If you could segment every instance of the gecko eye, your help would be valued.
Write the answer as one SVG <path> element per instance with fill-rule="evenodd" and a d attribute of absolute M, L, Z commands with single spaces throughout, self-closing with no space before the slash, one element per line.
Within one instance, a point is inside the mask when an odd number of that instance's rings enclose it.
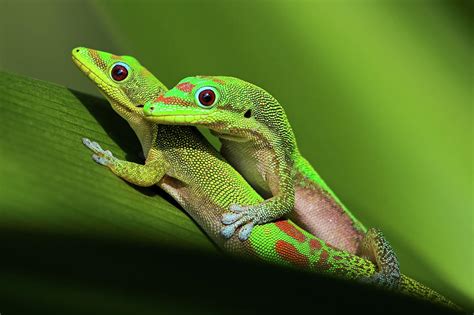
<path fill-rule="evenodd" d="M 128 77 L 129 71 L 129 67 L 127 64 L 123 63 L 120 62 L 113 65 L 111 69 L 111 75 L 112 79 L 119 82 L 124 80 Z"/>
<path fill-rule="evenodd" d="M 203 87 L 198 90 L 195 95 L 196 100 L 199 106 L 203 107 L 204 108 L 210 108 L 216 103 L 217 99 L 217 92 L 214 88 L 210 87 Z"/>

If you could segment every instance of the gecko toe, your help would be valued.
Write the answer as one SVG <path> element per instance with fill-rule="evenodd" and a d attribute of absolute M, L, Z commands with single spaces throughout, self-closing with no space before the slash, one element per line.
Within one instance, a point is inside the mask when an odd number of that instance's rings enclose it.
<path fill-rule="evenodd" d="M 109 150 L 105 150 L 104 153 L 106 155 L 112 158 L 113 158 L 113 155 L 111 151 Z"/>
<path fill-rule="evenodd" d="M 93 151 L 95 151 L 95 148 L 92 141 L 91 140 L 87 138 L 83 138 L 82 141 L 84 145 L 88 148 Z"/>
<path fill-rule="evenodd" d="M 229 210 L 233 212 L 240 213 L 245 211 L 246 209 L 247 208 L 236 204 L 232 204 L 231 206 L 230 204 Z"/>
<path fill-rule="evenodd" d="M 236 227 L 235 225 L 230 225 L 221 229 L 221 234 L 224 238 L 228 239 L 231 238 L 235 231 Z"/>
<path fill-rule="evenodd" d="M 238 213 L 237 214 L 233 213 L 224 213 L 222 217 L 222 223 L 228 225 L 234 223 L 242 217 L 242 214 Z"/>
<path fill-rule="evenodd" d="M 92 159 L 99 164 L 106 166 L 108 162 L 104 157 L 99 156 L 95 154 L 93 156 L 92 154 Z"/>
<path fill-rule="evenodd" d="M 103 150 L 100 145 L 96 142 L 91 142 L 91 146 L 94 151 L 99 152 L 103 152 Z"/>
<path fill-rule="evenodd" d="M 242 241 L 244 241 L 248 239 L 254 227 L 254 223 L 253 222 L 249 222 L 251 223 L 248 223 L 241 228 L 239 232 L 239 239 Z"/>

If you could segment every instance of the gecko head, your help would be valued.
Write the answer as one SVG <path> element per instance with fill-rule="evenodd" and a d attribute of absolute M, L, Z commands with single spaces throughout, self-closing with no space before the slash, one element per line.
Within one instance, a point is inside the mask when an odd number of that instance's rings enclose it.
<path fill-rule="evenodd" d="M 166 91 L 166 87 L 133 57 L 129 56 L 119 56 L 109 53 L 83 47 L 77 47 L 72 50 L 72 58 L 74 62 L 84 74 L 88 76 L 97 86 L 101 92 L 111 103 L 114 109 L 123 116 L 132 114 L 143 116 L 143 106 L 146 102 L 155 98 Z"/>
<path fill-rule="evenodd" d="M 166 93 L 157 97 L 154 101 L 146 103 L 144 109 L 146 119 L 163 124 L 203 126 L 210 129 L 219 137 L 236 141 L 244 141 L 252 135 L 254 131 L 262 126 L 256 117 L 259 111 L 256 102 L 261 91 L 266 92 L 247 82 L 233 77 L 211 76 L 196 76 L 183 79 L 173 88 Z"/>

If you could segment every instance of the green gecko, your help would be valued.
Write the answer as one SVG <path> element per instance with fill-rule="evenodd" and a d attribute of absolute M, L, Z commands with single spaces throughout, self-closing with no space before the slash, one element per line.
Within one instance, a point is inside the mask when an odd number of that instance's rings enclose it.
<path fill-rule="evenodd" d="M 77 66 L 93 81 L 117 113 L 127 121 L 136 133 L 147 157 L 144 165 L 120 160 L 114 157 L 110 151 L 102 149 L 100 145 L 87 139 L 83 139 L 84 144 L 94 152 L 93 159 L 98 163 L 106 166 L 118 176 L 132 183 L 142 186 L 148 186 L 156 184 L 172 196 L 193 218 L 205 231 L 218 247 L 231 254 L 259 259 L 276 264 L 298 267 L 307 270 L 325 273 L 348 279 L 362 280 L 377 274 L 376 266 L 371 262 L 348 252 L 335 249 L 294 224 L 289 220 L 281 220 L 272 223 L 256 226 L 247 241 L 242 241 L 236 237 L 226 239 L 221 236 L 221 217 L 232 203 L 258 204 L 263 200 L 233 168 L 226 162 L 194 127 L 160 125 L 146 120 L 141 107 L 146 102 L 160 96 L 168 89 L 134 58 L 127 56 L 120 56 L 81 47 L 72 50 L 72 57 Z M 402 274 L 399 291 L 406 294 L 453 307 L 453 303 L 436 292 Z"/>
<path fill-rule="evenodd" d="M 399 263 L 392 248 L 379 231 L 375 229 L 368 230 L 353 217 L 298 150 L 294 134 L 283 109 L 276 99 L 263 89 L 237 78 L 218 76 L 198 76 L 182 79 L 178 85 L 152 102 L 147 103 L 143 109 L 151 121 L 165 124 L 203 126 L 211 129 L 212 133 L 220 138 L 222 145 L 221 152 L 226 160 L 260 193 L 268 199 L 258 205 L 234 204 L 229 208 L 230 212 L 223 215 L 222 222 L 228 225 L 221 231 L 225 237 L 231 237 L 237 228 L 242 227 L 239 233 L 240 239 L 246 239 L 255 225 L 270 222 L 288 213 L 290 219 L 305 230 L 338 248 L 365 257 L 370 257 L 377 265 L 382 272 L 375 277 L 376 282 L 388 288 L 397 288 L 400 278 Z M 296 199 L 296 203 L 280 202 Z"/>

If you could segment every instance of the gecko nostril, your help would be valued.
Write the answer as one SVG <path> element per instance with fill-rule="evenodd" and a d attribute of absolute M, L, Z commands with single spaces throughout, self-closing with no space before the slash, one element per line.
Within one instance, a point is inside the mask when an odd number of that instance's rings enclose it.
<path fill-rule="evenodd" d="M 76 48 L 76 52 L 79 52 L 81 50 L 77 49 Z"/>
<path fill-rule="evenodd" d="M 154 107 L 150 107 L 150 110 L 153 111 L 154 109 Z"/>

